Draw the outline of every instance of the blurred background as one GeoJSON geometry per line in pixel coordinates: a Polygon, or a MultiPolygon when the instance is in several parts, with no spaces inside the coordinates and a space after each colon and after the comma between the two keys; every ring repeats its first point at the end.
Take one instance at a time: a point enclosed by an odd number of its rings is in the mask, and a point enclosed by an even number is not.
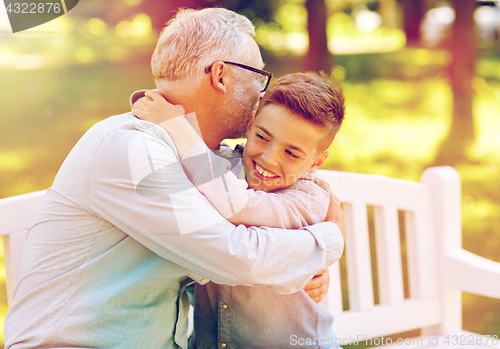
{"type": "MultiPolygon", "coordinates": [[[[346,97],[347,112],[345,122],[330,150],[331,154],[323,168],[382,175],[417,181],[426,167],[437,165],[453,165],[459,172],[463,182],[463,245],[467,250],[500,262],[500,136],[500,44],[500,7],[497,1],[449,0],[270,0],[266,2],[254,0],[80,0],[79,4],[67,14],[43,25],[15,34],[10,29],[3,2],[0,8],[0,198],[48,188],[67,154],[87,129],[104,118],[130,110],[129,97],[134,90],[155,87],[148,63],[159,32],[178,7],[225,7],[247,16],[256,26],[256,41],[260,45],[266,68],[277,78],[288,73],[310,70],[323,70],[342,83],[346,97]]],[[[484,334],[500,336],[500,300],[463,294],[464,329],[484,334]]],[[[4,276],[0,274],[0,318],[2,322],[7,309],[4,276]]]]}

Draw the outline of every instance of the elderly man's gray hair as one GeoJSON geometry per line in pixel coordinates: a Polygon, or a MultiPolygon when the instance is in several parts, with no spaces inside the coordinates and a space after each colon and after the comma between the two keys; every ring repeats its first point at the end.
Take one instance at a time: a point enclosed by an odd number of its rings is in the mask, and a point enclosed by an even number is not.
{"type": "Polygon", "coordinates": [[[162,31],[156,46],[151,62],[152,72],[157,84],[165,82],[169,83],[185,79],[196,80],[197,74],[203,74],[206,67],[218,60],[234,60],[238,61],[245,56],[245,43],[249,35],[255,37],[255,28],[247,18],[232,11],[221,8],[207,8],[201,10],[181,9],[162,31]]]}

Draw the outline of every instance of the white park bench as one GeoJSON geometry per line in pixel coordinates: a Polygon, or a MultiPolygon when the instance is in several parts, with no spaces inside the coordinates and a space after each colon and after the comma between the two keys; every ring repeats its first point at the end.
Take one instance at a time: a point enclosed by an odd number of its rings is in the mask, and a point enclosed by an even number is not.
{"type": "MultiPolygon", "coordinates": [[[[426,170],[418,183],[379,176],[323,170],[323,174],[342,201],[345,214],[347,239],[345,253],[348,291],[342,296],[340,268],[338,262],[330,267],[331,278],[329,292],[321,304],[335,316],[334,330],[341,345],[368,339],[368,345],[389,344],[403,348],[468,348],[474,345],[483,348],[500,348],[498,339],[462,331],[462,291],[500,299],[500,264],[473,254],[462,249],[460,176],[452,167],[434,167],[426,170]],[[388,335],[409,331],[421,328],[422,337],[387,339],[388,335]],[[370,235],[375,236],[376,273],[372,273],[372,262],[370,244],[370,235]],[[378,291],[374,293],[373,276],[377,279],[378,291]],[[348,297],[348,309],[344,308],[343,298],[348,297]],[[400,234],[400,225],[405,227],[400,234]],[[404,237],[403,248],[400,237],[404,237]]],[[[45,191],[41,191],[0,200],[0,233],[4,240],[6,274],[8,301],[11,302],[27,232],[42,201],[45,191]]],[[[295,338],[296,343],[301,345],[300,338],[295,338]]]]}

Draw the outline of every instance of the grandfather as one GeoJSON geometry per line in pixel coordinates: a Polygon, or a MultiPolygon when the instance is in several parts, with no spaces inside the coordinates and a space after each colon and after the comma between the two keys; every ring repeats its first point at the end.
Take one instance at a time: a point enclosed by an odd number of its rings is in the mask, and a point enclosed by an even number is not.
{"type": "MultiPolygon", "coordinates": [[[[211,281],[229,285],[267,285],[283,292],[293,292],[303,287],[315,273],[338,260],[343,246],[338,226],[330,221],[300,230],[289,230],[236,226],[225,220],[193,186],[183,171],[176,149],[166,132],[150,123],[136,119],[130,112],[108,118],[92,127],[75,146],[61,167],[29,233],[13,304],[7,315],[5,326],[6,349],[39,348],[187,348],[187,312],[190,305],[184,288],[193,280],[201,284],[211,281]]],[[[263,67],[261,55],[253,38],[254,28],[246,18],[224,9],[205,9],[200,11],[186,10],[179,12],[162,33],[152,59],[152,67],[159,92],[175,104],[182,104],[188,112],[196,112],[199,130],[208,146],[214,150],[224,138],[241,136],[263,88],[260,75],[235,63],[259,69],[263,67]]],[[[338,207],[332,205],[331,216],[340,224],[342,218],[338,207]]],[[[200,161],[200,175],[211,171],[210,162],[200,161]]]]}

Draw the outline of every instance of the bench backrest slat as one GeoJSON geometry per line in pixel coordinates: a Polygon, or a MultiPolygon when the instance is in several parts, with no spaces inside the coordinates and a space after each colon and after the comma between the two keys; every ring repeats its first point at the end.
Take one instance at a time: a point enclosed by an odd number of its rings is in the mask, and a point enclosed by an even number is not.
{"type": "Polygon", "coordinates": [[[404,298],[403,276],[402,267],[401,251],[399,227],[398,216],[398,211],[396,207],[388,205],[384,207],[378,206],[374,207],[374,224],[376,240],[377,259],[380,300],[380,304],[387,305],[395,305],[401,303],[404,298]]]}
{"type": "Polygon", "coordinates": [[[24,247],[28,231],[31,226],[45,196],[46,190],[17,196],[0,200],[0,235],[3,236],[4,253],[6,273],[7,296],[9,305],[12,301],[13,297],[14,287],[18,280],[20,266],[24,247]]]}
{"type": "Polygon", "coordinates": [[[331,171],[320,171],[343,204],[346,224],[346,245],[345,252],[347,275],[341,275],[333,265],[330,280],[330,291],[321,303],[325,308],[332,312],[335,318],[334,328],[338,337],[342,339],[358,340],[357,335],[369,338],[377,337],[436,325],[442,321],[440,292],[437,272],[438,268],[436,228],[434,221],[434,199],[432,189],[425,184],[371,175],[331,171]],[[340,293],[341,276],[347,279],[348,290],[340,293]],[[348,309],[339,311],[339,304],[348,304],[348,309]],[[405,282],[408,290],[405,297],[405,282]],[[402,274],[404,269],[407,277],[402,274]]]}
{"type": "Polygon", "coordinates": [[[368,227],[366,205],[356,202],[352,203],[345,203],[343,206],[346,222],[350,222],[346,226],[346,245],[350,247],[346,254],[347,265],[350,308],[354,310],[368,310],[372,308],[374,303],[373,292],[367,292],[367,290],[372,288],[372,277],[370,257],[370,250],[368,236],[368,227]]]}

